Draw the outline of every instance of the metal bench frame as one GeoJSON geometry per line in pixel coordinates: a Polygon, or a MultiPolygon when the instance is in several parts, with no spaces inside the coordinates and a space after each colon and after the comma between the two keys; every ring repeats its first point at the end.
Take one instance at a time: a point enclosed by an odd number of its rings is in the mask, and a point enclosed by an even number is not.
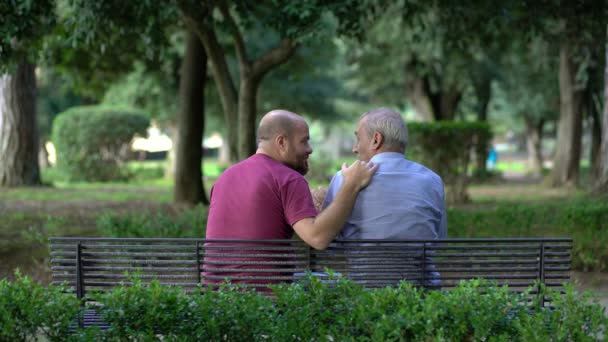
{"type": "Polygon", "coordinates": [[[403,240],[337,240],[324,251],[315,250],[298,240],[209,240],[203,239],[121,238],[50,237],[52,284],[64,283],[81,299],[86,299],[89,292],[110,290],[118,285],[130,283],[126,273],[136,273],[144,283],[156,278],[161,284],[181,286],[188,292],[200,292],[200,285],[203,281],[202,272],[214,271],[218,279],[228,279],[258,288],[266,287],[268,282],[284,282],[299,281],[304,272],[322,272],[329,268],[369,288],[393,286],[404,280],[423,287],[448,289],[457,285],[462,280],[479,278],[496,281],[497,285],[507,285],[515,291],[523,290],[535,285],[561,289],[563,283],[570,281],[572,239],[565,238],[403,240]],[[248,272],[240,277],[232,267],[237,264],[248,272]],[[205,257],[218,259],[205,262],[205,257]],[[225,259],[236,259],[227,263],[225,259]]]}
{"type": "MultiPolygon", "coordinates": [[[[309,271],[323,278],[323,272],[329,268],[368,288],[395,286],[402,280],[424,288],[448,290],[458,285],[459,281],[479,278],[495,281],[497,285],[508,285],[511,291],[528,291],[540,306],[551,305],[539,289],[543,286],[561,291],[564,283],[570,281],[572,238],[502,239],[389,240],[337,240],[324,251],[315,250],[298,240],[225,240],[149,238],[145,239],[121,238],[50,237],[52,285],[63,284],[84,303],[92,300],[89,295],[93,291],[109,291],[122,284],[129,285],[131,280],[126,273],[135,274],[143,283],[157,279],[162,285],[181,286],[188,293],[201,294],[201,283],[207,282],[201,272],[214,271],[217,279],[229,279],[266,292],[268,283],[302,281],[302,275],[309,271]],[[245,268],[247,275],[238,275],[233,266],[245,268]]],[[[108,327],[94,307],[84,310],[72,328],[96,325],[104,330],[108,327]]],[[[332,279],[327,279],[328,286],[333,286],[332,279]]],[[[205,284],[214,288],[219,284],[205,284]]]]}

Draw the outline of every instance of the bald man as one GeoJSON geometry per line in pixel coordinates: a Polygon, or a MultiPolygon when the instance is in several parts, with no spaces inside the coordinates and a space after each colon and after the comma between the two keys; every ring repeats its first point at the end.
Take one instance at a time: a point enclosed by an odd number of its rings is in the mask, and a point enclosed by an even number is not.
{"type": "MultiPolygon", "coordinates": [[[[307,181],[304,177],[308,170],[308,157],[313,151],[309,143],[310,138],[308,125],[303,118],[296,114],[285,110],[273,110],[262,117],[257,133],[258,137],[258,148],[255,154],[227,169],[218,179],[212,188],[206,234],[206,239],[290,239],[294,232],[305,242],[316,249],[325,249],[340,231],[354,204],[358,192],[368,185],[377,168],[372,163],[357,161],[350,166],[342,165],[344,181],[333,202],[321,213],[317,215],[307,181]]],[[[218,268],[245,268],[241,266],[225,263],[218,267],[218,257],[206,257],[205,262],[205,283],[220,282],[226,274],[219,272],[218,268]]],[[[256,274],[244,272],[230,274],[252,278],[256,274]]],[[[214,246],[218,243],[209,243],[205,246],[214,246]]]]}

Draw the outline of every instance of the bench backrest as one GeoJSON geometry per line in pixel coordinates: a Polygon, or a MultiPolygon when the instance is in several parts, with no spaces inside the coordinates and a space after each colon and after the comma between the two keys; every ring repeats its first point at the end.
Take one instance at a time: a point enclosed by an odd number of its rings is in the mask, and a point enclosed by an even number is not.
{"type": "Polygon", "coordinates": [[[188,292],[200,291],[199,287],[205,276],[209,282],[215,277],[218,282],[226,278],[258,288],[266,287],[269,283],[299,281],[308,270],[323,277],[323,272],[329,268],[367,287],[393,286],[404,280],[423,287],[448,289],[455,286],[462,280],[481,278],[496,281],[498,285],[507,285],[516,292],[539,283],[559,290],[570,278],[572,240],[566,238],[509,239],[385,240],[337,240],[325,251],[314,250],[299,240],[247,240],[166,239],[94,238],[71,237],[67,238],[50,238],[52,279],[54,284],[65,283],[82,299],[91,291],[105,291],[124,283],[129,284],[129,274],[136,274],[144,283],[156,278],[161,284],[182,286],[188,292]]]}

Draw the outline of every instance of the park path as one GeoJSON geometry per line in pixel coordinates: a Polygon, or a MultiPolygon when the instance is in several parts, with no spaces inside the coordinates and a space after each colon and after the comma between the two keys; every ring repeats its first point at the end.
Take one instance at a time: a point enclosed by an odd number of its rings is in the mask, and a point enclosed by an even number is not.
{"type": "Polygon", "coordinates": [[[579,272],[573,271],[571,275],[577,290],[580,292],[590,290],[598,296],[599,302],[608,312],[608,272],[579,272]]]}

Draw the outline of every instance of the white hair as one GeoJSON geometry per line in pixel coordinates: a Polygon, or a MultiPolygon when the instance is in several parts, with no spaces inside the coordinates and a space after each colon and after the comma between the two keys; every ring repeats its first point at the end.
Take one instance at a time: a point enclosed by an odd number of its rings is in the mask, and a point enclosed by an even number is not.
{"type": "Polygon", "coordinates": [[[400,114],[395,111],[388,108],[377,108],[362,114],[361,119],[366,118],[366,130],[370,137],[376,132],[378,132],[383,135],[385,147],[388,149],[405,153],[408,143],[408,131],[407,126],[400,114]]]}

